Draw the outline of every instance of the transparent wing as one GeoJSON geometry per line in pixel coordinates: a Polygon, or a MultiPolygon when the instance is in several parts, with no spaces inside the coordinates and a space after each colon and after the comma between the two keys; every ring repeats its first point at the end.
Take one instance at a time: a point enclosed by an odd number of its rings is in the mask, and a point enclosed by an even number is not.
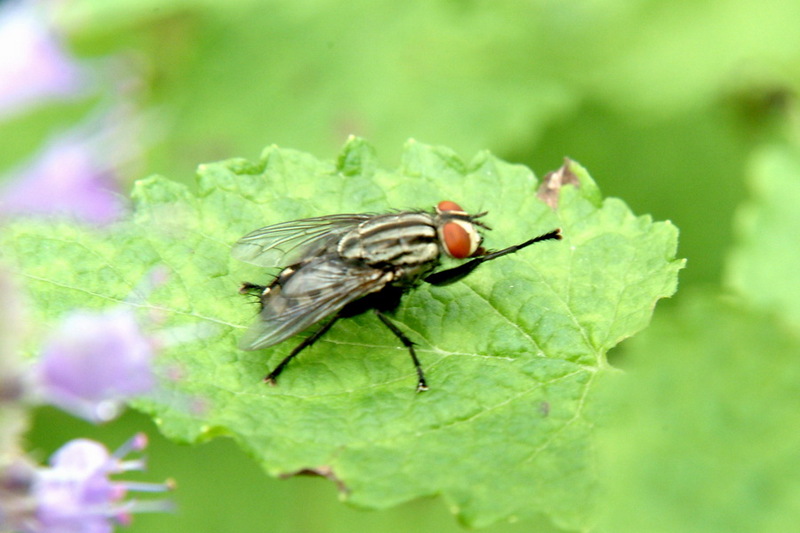
{"type": "Polygon", "coordinates": [[[361,297],[381,289],[394,278],[391,273],[365,266],[347,264],[336,256],[328,255],[313,259],[300,267],[284,281],[271,287],[263,302],[264,306],[257,322],[250,327],[240,342],[240,348],[247,350],[256,350],[276,344],[304,330],[311,325],[336,312],[361,297]]]}
{"type": "Polygon", "coordinates": [[[374,215],[366,214],[341,214],[290,221],[260,228],[242,237],[232,248],[232,255],[239,260],[265,267],[274,267],[285,266],[297,263],[303,258],[315,255],[324,251],[327,247],[335,245],[343,235],[374,215]]]}

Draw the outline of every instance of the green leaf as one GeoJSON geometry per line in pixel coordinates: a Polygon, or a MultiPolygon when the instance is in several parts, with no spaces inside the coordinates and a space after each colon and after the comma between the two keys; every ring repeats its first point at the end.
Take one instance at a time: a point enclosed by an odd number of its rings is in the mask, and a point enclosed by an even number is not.
{"type": "Polygon", "coordinates": [[[697,293],[667,315],[660,315],[647,330],[627,344],[626,358],[631,370],[606,384],[616,400],[608,409],[615,411],[616,423],[602,433],[600,452],[601,475],[609,489],[604,506],[607,513],[598,531],[618,532],[781,532],[795,529],[800,518],[797,502],[800,495],[800,397],[797,393],[800,371],[797,361],[800,345],[797,338],[778,326],[773,316],[747,309],[743,302],[697,293]]]}
{"type": "Polygon", "coordinates": [[[795,244],[800,231],[800,149],[788,146],[773,146],[763,150],[754,157],[749,178],[752,198],[739,210],[738,225],[738,243],[731,254],[726,275],[727,284],[756,305],[775,312],[796,326],[800,326],[800,277],[797,266],[800,262],[800,248],[795,244]]]}
{"type": "Polygon", "coordinates": [[[197,193],[158,176],[139,181],[133,191],[137,206],[132,220],[104,233],[72,227],[20,223],[4,231],[2,249],[11,254],[28,279],[47,324],[71,308],[122,304],[147,272],[158,265],[171,271],[171,281],[153,292],[142,307],[160,316],[165,331],[195,332],[197,339],[167,348],[162,355],[163,391],[137,405],[154,416],[165,435],[188,443],[229,434],[273,476],[311,470],[336,479],[349,502],[380,509],[424,495],[441,494],[465,522],[481,526],[503,518],[545,515],[562,527],[583,528],[591,522],[596,502],[594,435],[597,378],[610,372],[605,352],[649,323],[655,301],[674,292],[682,262],[674,260],[678,231],[672,224],[634,216],[620,199],[601,199],[588,173],[574,162],[568,166],[581,185],[564,187],[555,211],[536,197],[537,181],[529,170],[482,152],[467,164],[449,150],[408,142],[398,171],[380,170],[370,146],[353,138],[335,163],[292,150],[269,147],[257,164],[237,159],[199,166],[197,193]],[[232,260],[228,248],[242,235],[261,226],[302,217],[345,212],[378,212],[396,208],[429,208],[444,199],[454,200],[472,212],[488,210],[485,246],[498,249],[560,227],[565,240],[545,242],[487,264],[461,282],[445,287],[422,286],[406,296],[394,319],[416,344],[431,390],[421,395],[415,392],[416,377],[407,351],[370,313],[341,322],[288,366],[276,388],[265,386],[261,379],[300,340],[296,338],[259,352],[241,352],[235,345],[258,308],[236,292],[240,281],[267,282],[274,273],[232,260]]]}

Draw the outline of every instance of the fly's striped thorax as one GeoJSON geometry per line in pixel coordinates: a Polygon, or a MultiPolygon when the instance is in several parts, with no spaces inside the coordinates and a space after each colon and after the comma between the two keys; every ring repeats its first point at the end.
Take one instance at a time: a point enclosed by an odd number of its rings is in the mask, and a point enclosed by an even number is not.
{"type": "Polygon", "coordinates": [[[355,229],[345,235],[338,244],[338,252],[343,259],[362,261],[369,265],[415,266],[430,263],[433,267],[438,260],[440,251],[435,223],[432,215],[424,213],[396,213],[378,216],[363,222],[355,229]]]}

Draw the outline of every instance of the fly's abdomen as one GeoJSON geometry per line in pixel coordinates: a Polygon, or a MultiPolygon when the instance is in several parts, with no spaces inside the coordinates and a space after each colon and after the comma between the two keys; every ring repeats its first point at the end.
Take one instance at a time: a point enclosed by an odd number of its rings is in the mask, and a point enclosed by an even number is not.
{"type": "Polygon", "coordinates": [[[364,222],[344,236],[339,243],[338,250],[341,257],[348,260],[358,260],[370,265],[417,266],[437,262],[440,252],[435,225],[431,216],[425,213],[400,213],[380,216],[364,222]]]}

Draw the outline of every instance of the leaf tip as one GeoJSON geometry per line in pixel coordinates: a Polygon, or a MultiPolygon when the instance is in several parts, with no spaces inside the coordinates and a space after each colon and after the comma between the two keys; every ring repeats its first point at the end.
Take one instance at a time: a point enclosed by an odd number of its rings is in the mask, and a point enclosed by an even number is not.
{"type": "Polygon", "coordinates": [[[341,153],[337,159],[336,164],[337,171],[347,176],[362,175],[372,175],[378,166],[377,161],[377,157],[375,148],[363,138],[352,135],[350,135],[347,140],[341,153]]]}

